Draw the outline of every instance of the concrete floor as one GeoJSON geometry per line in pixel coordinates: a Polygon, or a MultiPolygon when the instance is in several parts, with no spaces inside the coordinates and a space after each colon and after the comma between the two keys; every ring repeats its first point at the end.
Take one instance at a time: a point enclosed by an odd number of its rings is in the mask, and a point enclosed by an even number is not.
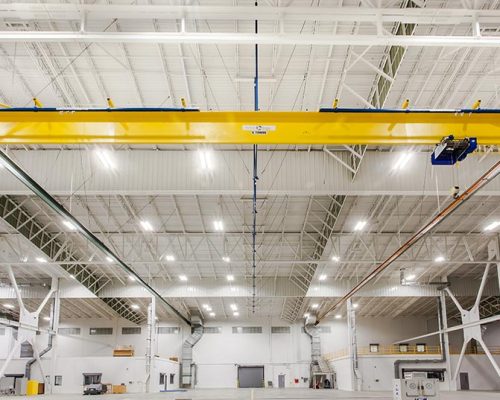
{"type": "MultiPolygon", "coordinates": [[[[379,400],[392,400],[392,394],[388,392],[346,392],[334,390],[287,389],[202,389],[184,392],[143,394],[110,395],[96,396],[68,395],[45,395],[40,398],[46,400],[127,400],[151,399],[180,400],[259,400],[279,400],[283,399],[292,400],[347,400],[351,399],[366,400],[374,399],[379,400]]],[[[500,399],[500,392],[445,392],[441,393],[440,400],[477,400],[500,399]]],[[[28,399],[28,397],[15,397],[15,399],[28,399]]],[[[29,397],[30,400],[35,398],[29,397]]]]}

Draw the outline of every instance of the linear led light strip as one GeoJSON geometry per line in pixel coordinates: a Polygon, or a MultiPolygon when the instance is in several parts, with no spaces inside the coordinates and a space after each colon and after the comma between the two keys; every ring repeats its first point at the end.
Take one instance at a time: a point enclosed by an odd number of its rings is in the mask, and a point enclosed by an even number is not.
{"type": "Polygon", "coordinates": [[[462,204],[470,198],[474,194],[497,176],[500,172],[500,161],[493,165],[490,169],[471,185],[464,193],[454,200],[442,211],[433,218],[430,222],[425,225],[388,258],[384,261],[372,272],[355,286],[351,290],[317,318],[316,325],[331,312],[335,310],[343,304],[356,293],[360,290],[379,274],[387,268],[396,260],[425,235],[439,224],[450,215],[462,204]]]}
{"type": "Polygon", "coordinates": [[[108,257],[113,260],[132,277],[147,290],[165,305],[178,317],[187,324],[191,326],[191,323],[184,315],[168,302],[152,287],[145,281],[129,266],[82,224],[42,187],[34,180],[4,152],[0,149],[0,165],[2,165],[27,187],[45,203],[66,221],[73,226],[88,240],[108,257]]]}

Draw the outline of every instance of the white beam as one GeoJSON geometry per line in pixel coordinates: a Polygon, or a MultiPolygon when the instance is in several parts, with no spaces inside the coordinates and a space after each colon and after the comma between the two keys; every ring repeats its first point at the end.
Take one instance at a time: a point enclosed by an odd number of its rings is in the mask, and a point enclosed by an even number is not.
{"type": "Polygon", "coordinates": [[[445,25],[470,24],[476,20],[480,23],[498,23],[500,16],[500,10],[467,9],[451,8],[398,8],[323,6],[319,7],[305,7],[295,6],[283,7],[265,6],[255,7],[251,6],[153,5],[80,4],[34,3],[12,3],[10,4],[0,4],[0,18],[24,20],[71,20],[80,22],[84,15],[87,22],[92,20],[125,19],[139,20],[143,19],[174,20],[241,20],[279,21],[284,22],[292,21],[345,22],[368,22],[379,21],[383,23],[393,23],[397,22],[436,25],[445,25]]]}
{"type": "Polygon", "coordinates": [[[195,32],[105,32],[47,31],[0,31],[0,42],[11,43],[19,42],[72,43],[78,42],[87,43],[152,43],[177,44],[246,44],[275,45],[362,46],[392,46],[415,47],[465,47],[469,48],[488,47],[500,47],[500,37],[486,36],[412,36],[368,34],[358,35],[347,34],[343,35],[280,33],[268,33],[256,34],[252,33],[220,32],[201,33],[195,32]]]}

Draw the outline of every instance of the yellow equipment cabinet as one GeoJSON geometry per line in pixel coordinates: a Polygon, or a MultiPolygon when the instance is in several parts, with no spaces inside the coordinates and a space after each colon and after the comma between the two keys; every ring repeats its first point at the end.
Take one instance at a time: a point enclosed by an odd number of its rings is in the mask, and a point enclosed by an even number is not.
{"type": "Polygon", "coordinates": [[[30,395],[28,396],[34,395],[38,395],[39,389],[39,382],[35,380],[28,380],[27,384],[26,395],[30,395]]]}
{"type": "Polygon", "coordinates": [[[125,394],[126,392],[126,385],[122,385],[124,384],[120,385],[113,385],[112,388],[113,389],[112,392],[114,394],[125,394]]]}

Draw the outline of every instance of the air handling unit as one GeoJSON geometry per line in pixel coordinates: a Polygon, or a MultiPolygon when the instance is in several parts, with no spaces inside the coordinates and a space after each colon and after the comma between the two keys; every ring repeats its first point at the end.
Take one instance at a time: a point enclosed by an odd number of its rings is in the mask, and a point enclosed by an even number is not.
{"type": "Polygon", "coordinates": [[[394,379],[393,384],[393,400],[435,400],[439,399],[439,383],[437,379],[428,379],[426,373],[415,372],[403,379],[394,379]]]}

